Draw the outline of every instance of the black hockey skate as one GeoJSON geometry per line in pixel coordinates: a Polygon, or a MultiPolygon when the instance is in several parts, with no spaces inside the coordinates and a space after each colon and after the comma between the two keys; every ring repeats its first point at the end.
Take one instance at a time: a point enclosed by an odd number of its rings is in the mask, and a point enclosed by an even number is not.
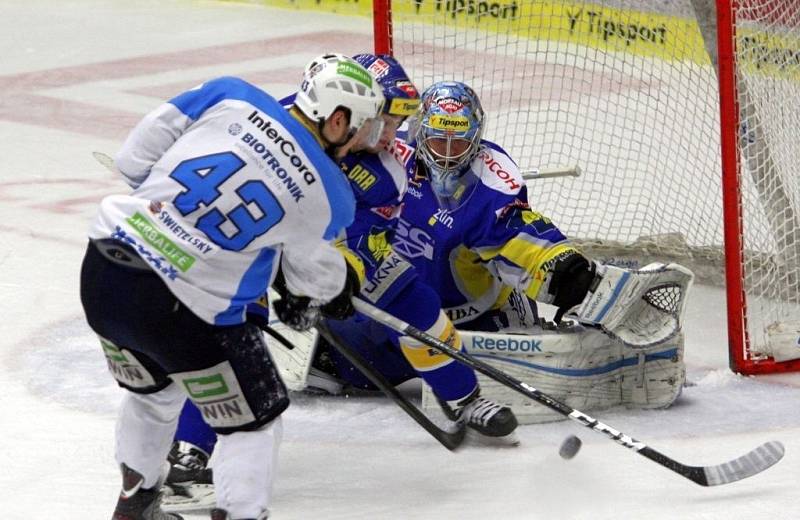
{"type": "Polygon", "coordinates": [[[113,515],[111,520],[183,520],[182,516],[164,512],[160,506],[161,494],[158,490],[159,486],[149,489],[140,488],[144,479],[142,475],[122,464],[123,486],[113,515]]]}
{"type": "Polygon", "coordinates": [[[163,489],[163,495],[162,506],[165,511],[179,511],[184,512],[198,510],[207,510],[215,506],[215,498],[212,469],[207,467],[209,456],[205,451],[187,442],[177,441],[173,445],[168,456],[170,467],[163,489]]]}
{"type": "Polygon", "coordinates": [[[331,346],[321,337],[318,342],[313,361],[308,373],[305,391],[312,394],[323,394],[338,395],[342,394],[344,390],[345,382],[339,378],[335,364],[331,358],[330,352],[331,346]]]}
{"type": "Polygon", "coordinates": [[[195,483],[200,484],[212,484],[212,470],[207,467],[209,456],[205,451],[189,443],[181,441],[175,441],[168,455],[168,461],[170,465],[170,469],[165,484],[169,486],[176,485],[186,485],[195,483]]]}
{"type": "Polygon", "coordinates": [[[448,402],[439,399],[439,403],[450,420],[465,422],[468,427],[487,437],[505,437],[511,435],[517,427],[518,422],[512,410],[506,407],[480,396],[480,387],[476,387],[476,389],[466,397],[456,403],[453,408],[448,402]]]}

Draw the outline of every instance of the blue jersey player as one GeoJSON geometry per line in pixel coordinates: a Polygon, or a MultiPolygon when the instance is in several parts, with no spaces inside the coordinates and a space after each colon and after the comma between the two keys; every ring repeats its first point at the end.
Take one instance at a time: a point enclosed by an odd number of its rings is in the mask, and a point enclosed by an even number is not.
{"type": "Polygon", "coordinates": [[[483,114],[478,96],[469,86],[457,82],[440,82],[430,87],[423,96],[421,113],[411,131],[412,141],[406,153],[410,187],[404,199],[404,212],[393,245],[417,270],[422,278],[437,291],[448,314],[461,328],[477,330],[497,330],[517,324],[509,312],[512,293],[525,299],[551,304],[558,308],[556,322],[564,312],[583,300],[593,277],[592,263],[577,250],[548,218],[532,210],[528,202],[527,190],[516,163],[498,144],[481,139],[483,114]]]}
{"type": "MultiPolygon", "coordinates": [[[[409,131],[409,142],[397,141],[394,151],[406,165],[409,186],[404,197],[400,221],[392,240],[392,249],[414,267],[417,279],[433,290],[444,311],[461,329],[490,331],[533,326],[536,322],[534,300],[558,307],[557,318],[584,299],[594,275],[593,264],[574,248],[549,219],[531,209],[528,203],[526,187],[516,164],[499,145],[481,139],[484,115],[478,96],[465,83],[441,82],[431,86],[422,96],[422,106],[409,131]]],[[[397,385],[413,376],[413,360],[390,354],[391,335],[381,327],[357,315],[339,326],[337,331],[397,385]]],[[[353,366],[334,352],[331,372],[358,387],[369,388],[370,384],[353,366]]],[[[397,312],[397,316],[408,322],[408,317],[397,312]]]]}
{"type": "MultiPolygon", "coordinates": [[[[351,182],[357,201],[357,212],[354,224],[347,228],[342,245],[357,256],[366,267],[366,279],[361,288],[359,296],[416,327],[460,349],[461,339],[451,320],[443,310],[439,292],[404,257],[394,250],[392,244],[407,195],[408,177],[404,166],[400,164],[402,142],[386,139],[393,146],[383,149],[368,149],[348,154],[340,163],[351,182]]],[[[328,320],[328,327],[351,344],[371,345],[376,337],[385,337],[390,344],[390,348],[375,347],[367,356],[375,368],[383,372],[401,369],[408,378],[418,376],[424,380],[454,418],[463,418],[468,425],[483,435],[494,437],[508,437],[518,425],[511,409],[499,405],[482,396],[473,370],[445,355],[432,353],[429,348],[412,337],[401,335],[374,323],[361,315],[349,321],[328,320]]],[[[363,55],[355,58],[377,77],[383,88],[389,110],[405,97],[411,83],[394,60],[384,56],[363,55]]],[[[330,356],[335,365],[344,360],[338,351],[321,344],[317,356],[330,356]]],[[[352,380],[364,377],[354,369],[348,375],[338,374],[343,378],[352,380]]]]}

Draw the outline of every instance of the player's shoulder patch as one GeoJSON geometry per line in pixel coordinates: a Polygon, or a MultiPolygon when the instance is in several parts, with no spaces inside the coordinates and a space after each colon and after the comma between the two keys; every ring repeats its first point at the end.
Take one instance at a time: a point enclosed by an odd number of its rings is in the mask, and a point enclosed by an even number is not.
{"type": "Polygon", "coordinates": [[[407,180],[404,169],[390,151],[383,151],[378,154],[366,153],[349,154],[340,161],[340,166],[361,202],[375,205],[396,204],[400,199],[405,190],[407,180]]]}
{"type": "Polygon", "coordinates": [[[388,172],[397,190],[398,199],[401,199],[407,188],[407,177],[405,164],[399,161],[396,155],[393,151],[384,151],[377,155],[386,171],[388,172]]]}
{"type": "Polygon", "coordinates": [[[407,142],[400,138],[396,138],[392,147],[392,151],[397,161],[402,165],[407,168],[409,164],[413,159],[415,148],[407,142]]]}
{"type": "Polygon", "coordinates": [[[524,181],[517,165],[501,148],[484,142],[471,165],[473,170],[478,176],[483,184],[497,191],[509,194],[516,194],[525,186],[524,181]]]}

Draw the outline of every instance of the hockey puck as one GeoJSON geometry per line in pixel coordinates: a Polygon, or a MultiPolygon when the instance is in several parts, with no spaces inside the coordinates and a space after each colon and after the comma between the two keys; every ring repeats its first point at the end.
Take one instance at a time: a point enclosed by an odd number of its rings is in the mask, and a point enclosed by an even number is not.
{"type": "Polygon", "coordinates": [[[582,441],[576,436],[570,435],[563,441],[561,445],[559,450],[559,454],[562,458],[567,460],[573,458],[577,454],[580,449],[582,445],[582,441]]]}

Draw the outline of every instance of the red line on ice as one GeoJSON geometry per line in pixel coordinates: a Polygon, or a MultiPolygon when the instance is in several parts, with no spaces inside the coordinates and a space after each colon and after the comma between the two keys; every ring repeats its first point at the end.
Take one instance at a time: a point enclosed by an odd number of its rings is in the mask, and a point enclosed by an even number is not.
{"type": "MultiPolygon", "coordinates": [[[[340,52],[353,54],[372,48],[370,35],[338,31],[327,31],[192,49],[82,65],[0,76],[0,90],[4,93],[0,100],[0,120],[39,126],[117,140],[121,140],[142,115],[121,109],[115,110],[91,104],[91,99],[81,102],[60,99],[36,92],[41,90],[75,85],[88,82],[115,80],[164,72],[235,63],[256,59],[295,53],[323,52],[334,49],[340,52]]],[[[241,76],[254,81],[300,79],[303,64],[299,63],[296,69],[281,69],[273,72],[261,71],[241,76]]],[[[167,95],[155,84],[151,92],[158,93],[162,99],[179,93],[186,85],[167,95]]]]}

